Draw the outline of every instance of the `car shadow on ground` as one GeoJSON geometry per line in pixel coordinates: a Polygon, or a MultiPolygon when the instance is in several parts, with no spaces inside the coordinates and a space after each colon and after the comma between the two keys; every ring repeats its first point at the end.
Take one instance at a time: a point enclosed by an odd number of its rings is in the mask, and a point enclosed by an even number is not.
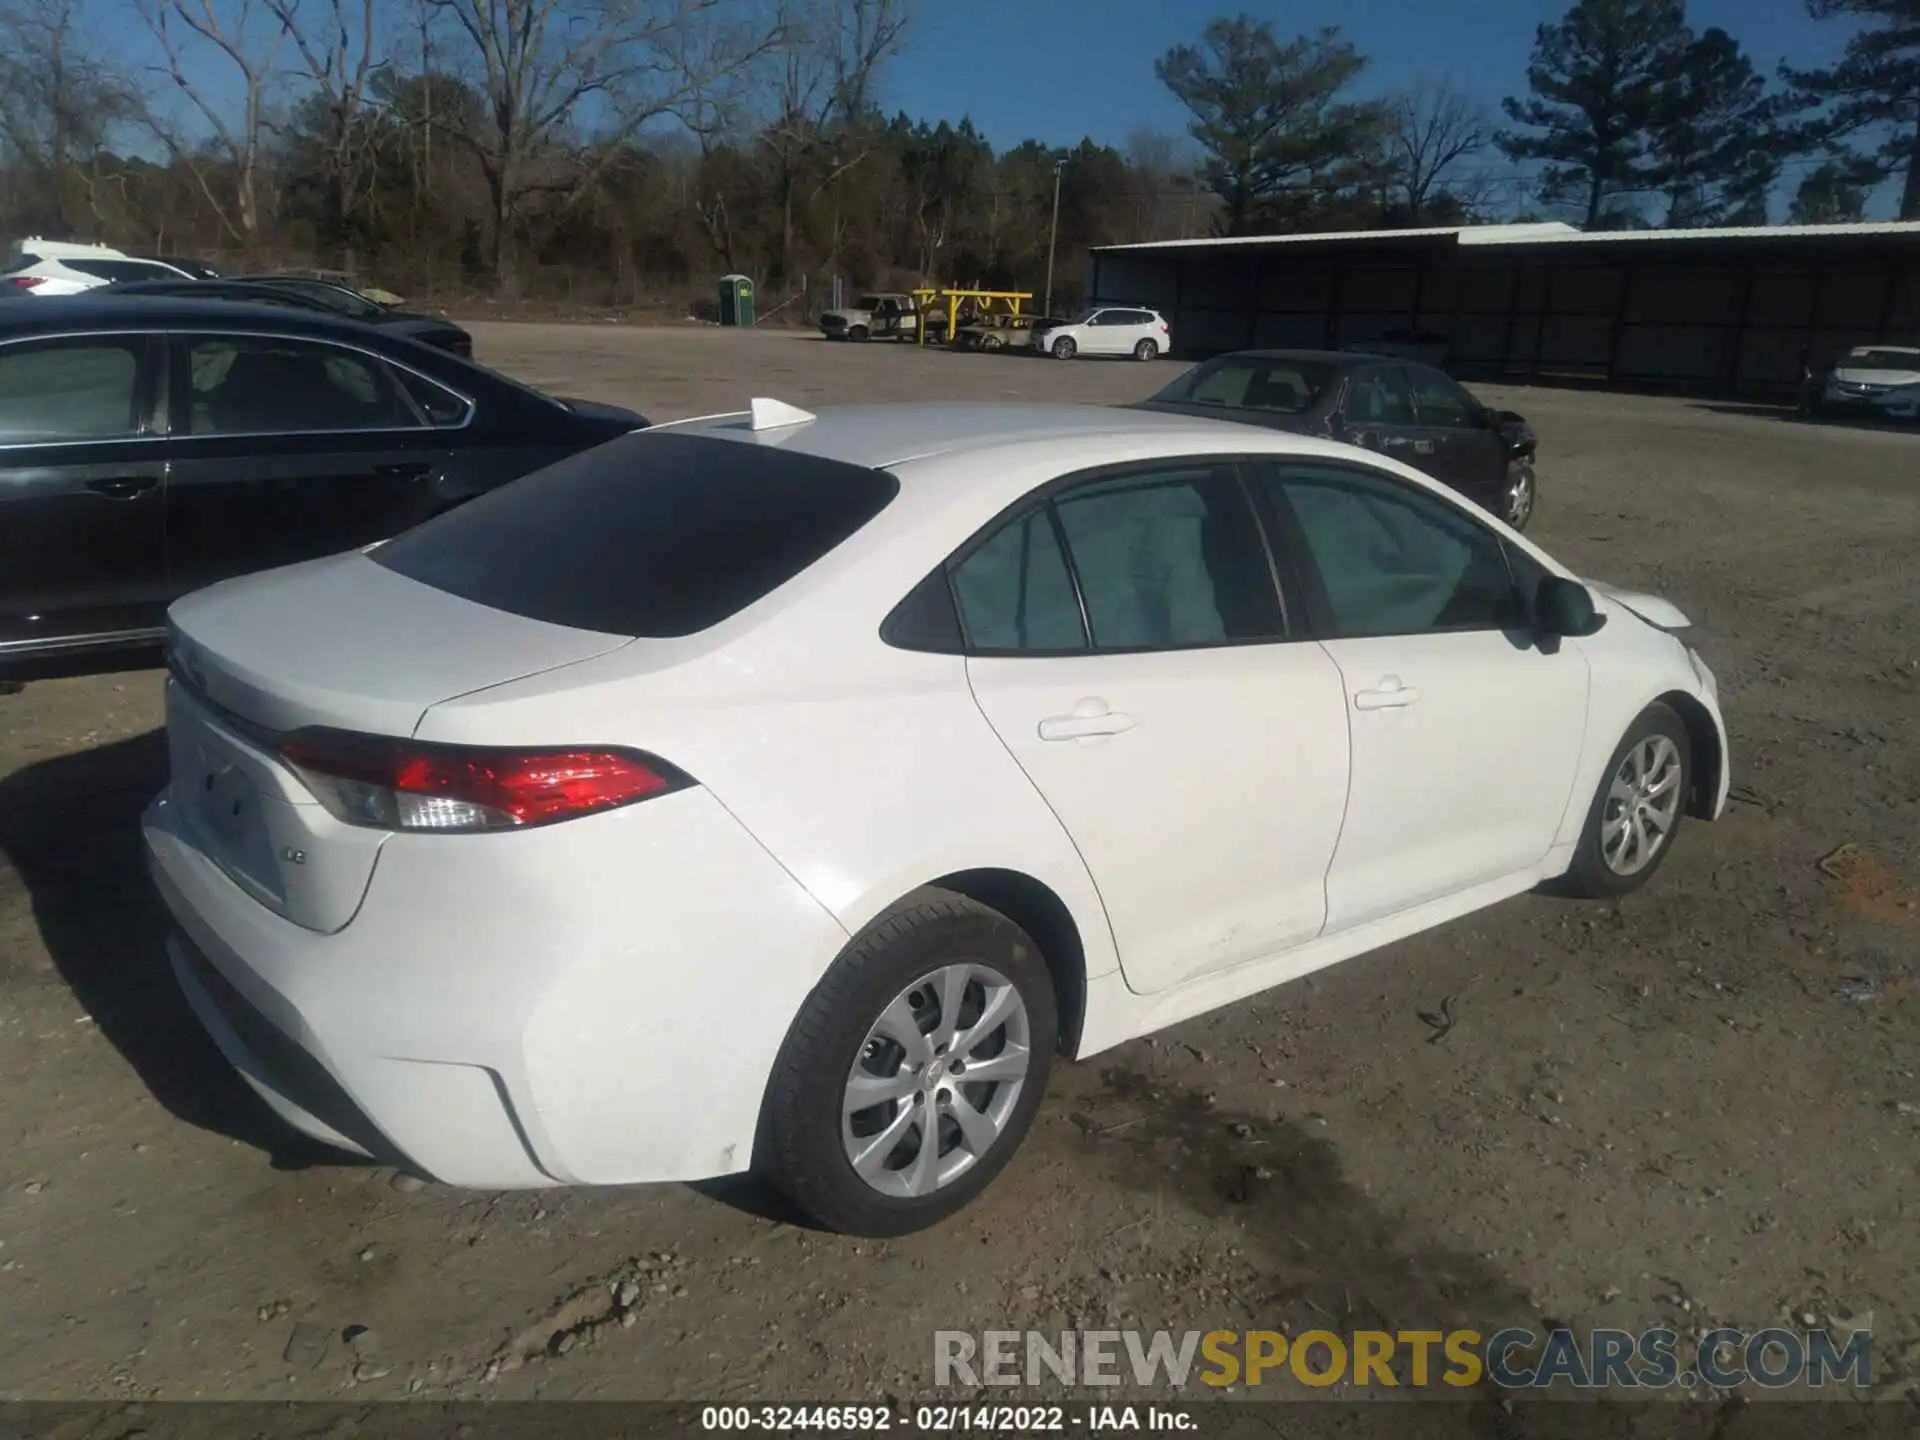
{"type": "Polygon", "coordinates": [[[1811,415],[1789,405],[1728,401],[1693,401],[1690,408],[1718,414],[1752,418],[1773,419],[1810,428],[1830,428],[1844,430],[1901,433],[1912,433],[1915,427],[1892,419],[1877,418],[1871,415],[1826,414],[1811,415]]]}
{"type": "Polygon", "coordinates": [[[33,764],[0,778],[0,848],[25,886],[45,949],[84,1010],[158,1100],[180,1120],[260,1149],[280,1169],[355,1163],[349,1156],[312,1142],[283,1124],[232,1071],[191,1011],[172,974],[165,952],[168,919],[146,871],[138,818],[146,804],[165,784],[169,767],[164,731],[158,730],[33,764]]]}

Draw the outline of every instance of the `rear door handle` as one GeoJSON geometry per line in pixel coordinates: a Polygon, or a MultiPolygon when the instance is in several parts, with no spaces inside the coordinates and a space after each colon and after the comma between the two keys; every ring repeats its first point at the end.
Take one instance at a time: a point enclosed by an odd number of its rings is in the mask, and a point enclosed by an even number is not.
{"type": "Polygon", "coordinates": [[[1398,676],[1382,677],[1377,688],[1357,692],[1354,697],[1355,709],[1366,711],[1412,706],[1421,699],[1420,691],[1416,688],[1403,685],[1398,676]]]}
{"type": "Polygon", "coordinates": [[[1044,741],[1088,741],[1123,733],[1135,728],[1137,722],[1130,715],[1112,711],[1104,700],[1090,697],[1077,702],[1070,714],[1042,719],[1038,727],[1039,737],[1044,741]]]}
{"type": "Polygon", "coordinates": [[[1385,447],[1392,448],[1404,447],[1412,442],[1406,437],[1388,435],[1383,437],[1382,443],[1385,447]]]}
{"type": "Polygon", "coordinates": [[[376,476],[382,478],[416,478],[430,473],[434,467],[431,462],[400,462],[376,465],[374,471],[376,476]]]}
{"type": "Polygon", "coordinates": [[[85,482],[85,488],[92,493],[113,499],[124,500],[135,498],[154,489],[158,484],[158,478],[153,476],[126,476],[96,479],[85,482]]]}

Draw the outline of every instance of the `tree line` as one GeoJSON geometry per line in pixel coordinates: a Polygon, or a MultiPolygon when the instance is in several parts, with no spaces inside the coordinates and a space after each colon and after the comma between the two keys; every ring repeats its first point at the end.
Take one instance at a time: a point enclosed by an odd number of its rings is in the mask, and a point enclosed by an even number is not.
{"type": "Polygon", "coordinates": [[[1920,218],[1920,0],[1806,0],[1811,15],[1854,22],[1836,63],[1764,76],[1728,31],[1690,28],[1683,0],[1581,0],[1536,35],[1524,91],[1494,109],[1446,84],[1362,99],[1367,59],[1333,27],[1288,36],[1249,16],[1219,18],[1152,68],[1192,117],[1186,135],[1138,131],[1119,144],[993,146],[966,120],[932,122],[882,108],[886,70],[913,37],[912,0],[0,0],[0,232],[93,238],[141,250],[350,268],[395,288],[632,303],[740,270],[761,280],[763,302],[817,308],[830,275],[864,285],[936,281],[1037,288],[1052,248],[1068,295],[1089,245],[1221,233],[1342,229],[1556,215],[1590,228],[1766,222],[1770,198],[1792,183],[1791,219],[1859,219],[1877,188],[1892,183],[1902,218],[1920,218]]]}

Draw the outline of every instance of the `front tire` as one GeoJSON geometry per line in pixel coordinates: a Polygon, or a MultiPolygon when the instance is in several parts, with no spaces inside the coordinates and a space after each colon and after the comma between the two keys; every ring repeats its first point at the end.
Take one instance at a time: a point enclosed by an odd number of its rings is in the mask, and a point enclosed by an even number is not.
{"type": "Polygon", "coordinates": [[[1509,464],[1501,494],[1500,514],[1502,519],[1511,529],[1522,531],[1531,519],[1537,500],[1537,477],[1533,465],[1526,461],[1517,461],[1509,464]]]}
{"type": "Polygon", "coordinates": [[[978,348],[984,351],[997,351],[1004,348],[1005,342],[1004,338],[997,335],[990,334],[982,337],[978,342],[978,348]]]}
{"type": "Polygon", "coordinates": [[[1073,359],[1077,352],[1077,345],[1072,338],[1063,336],[1053,341],[1050,348],[1050,352],[1054,359],[1066,361],[1073,359]]]}
{"type": "Polygon", "coordinates": [[[1135,359],[1142,362],[1150,362],[1155,360],[1159,354],[1157,343],[1150,339],[1143,339],[1135,346],[1133,354],[1135,359]]]}
{"type": "Polygon", "coordinates": [[[1032,939],[1001,913],[951,892],[928,889],[871,925],[841,954],[800,1009],[775,1066],[763,1118],[761,1164],[774,1184],[817,1225],[873,1239],[901,1235],[935,1225],[966,1206],[999,1174],[1026,1134],[1043,1096],[1056,1045],[1057,1011],[1051,976],[1032,939]]]}
{"type": "Polygon", "coordinates": [[[869,338],[869,330],[863,326],[854,326],[847,333],[847,338],[852,341],[859,342],[866,342],[869,338]]]}
{"type": "Polygon", "coordinates": [[[1689,734],[1679,716],[1665,704],[1656,702],[1636,717],[1610,759],[1588,813],[1564,887],[1571,893],[1588,898],[1611,898],[1635,891],[1650,879],[1671,851],[1691,792],[1692,774],[1689,734]]]}

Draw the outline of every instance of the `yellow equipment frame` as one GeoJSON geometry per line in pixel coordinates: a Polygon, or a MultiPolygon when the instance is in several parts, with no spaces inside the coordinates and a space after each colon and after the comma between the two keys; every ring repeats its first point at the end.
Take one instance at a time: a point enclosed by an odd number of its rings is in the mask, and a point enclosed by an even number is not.
{"type": "Polygon", "coordinates": [[[1033,292],[1007,292],[965,289],[945,289],[926,287],[912,291],[923,317],[922,323],[917,327],[917,343],[924,348],[928,329],[923,319],[937,301],[944,301],[947,311],[946,341],[951,344],[956,330],[958,309],[962,301],[973,300],[985,302],[987,312],[992,313],[993,302],[1005,302],[1011,315],[1020,316],[1022,303],[1033,299],[1033,292]]]}

